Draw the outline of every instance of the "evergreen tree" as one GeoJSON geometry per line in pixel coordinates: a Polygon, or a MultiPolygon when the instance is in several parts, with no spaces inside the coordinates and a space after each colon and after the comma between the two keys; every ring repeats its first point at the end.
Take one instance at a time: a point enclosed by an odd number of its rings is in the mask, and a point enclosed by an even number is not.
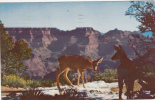
{"type": "Polygon", "coordinates": [[[142,24],[137,28],[139,28],[141,32],[145,32],[150,31],[152,32],[154,37],[155,37],[155,6],[154,1],[147,1],[149,2],[141,1],[131,1],[132,4],[131,5],[126,12],[126,15],[132,16],[136,18],[136,20],[140,22],[142,24]]]}
{"type": "Polygon", "coordinates": [[[138,22],[139,21],[142,24],[138,27],[142,33],[144,32],[151,31],[153,33],[153,37],[146,37],[142,35],[138,34],[133,34],[129,36],[129,43],[132,47],[135,52],[136,56],[136,59],[134,60],[140,68],[141,69],[137,70],[141,72],[139,79],[140,78],[144,80],[149,84],[146,85],[142,84],[142,88],[147,87],[147,89],[151,91],[152,94],[155,93],[154,87],[155,81],[155,62],[154,57],[155,59],[155,6],[153,1],[143,2],[145,1],[134,1],[130,2],[132,3],[131,5],[126,12],[126,15],[134,16],[138,22]]]}
{"type": "Polygon", "coordinates": [[[31,58],[30,57],[32,53],[32,49],[28,47],[30,46],[28,44],[24,39],[20,40],[17,40],[14,44],[13,38],[7,33],[7,29],[5,28],[4,27],[1,21],[0,22],[0,30],[1,46],[1,58],[2,66],[1,71],[2,75],[17,74],[22,74],[28,67],[23,64],[23,60],[27,60],[31,58]]]}

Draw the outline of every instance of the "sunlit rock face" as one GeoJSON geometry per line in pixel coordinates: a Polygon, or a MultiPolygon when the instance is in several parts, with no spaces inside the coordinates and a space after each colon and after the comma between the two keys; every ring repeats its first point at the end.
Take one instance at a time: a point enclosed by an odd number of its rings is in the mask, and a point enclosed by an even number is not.
{"type": "MultiPolygon", "coordinates": [[[[67,31],[63,31],[56,28],[8,28],[8,32],[12,37],[13,35],[14,41],[15,41],[19,39],[25,39],[29,44],[29,45],[33,50],[33,54],[31,55],[31,59],[24,61],[25,65],[29,66],[28,71],[32,77],[33,78],[38,77],[36,78],[42,79],[45,75],[47,79],[48,78],[54,78],[49,76],[53,73],[57,70],[58,65],[57,60],[60,56],[68,54],[79,55],[85,56],[86,57],[88,56],[95,60],[96,60],[102,56],[104,57],[104,58],[101,64],[99,64],[98,71],[96,72],[103,72],[104,67],[105,68],[117,68],[119,62],[110,60],[112,56],[115,52],[113,46],[114,45],[116,45],[121,44],[125,50],[128,56],[130,57],[134,56],[134,54],[131,47],[129,46],[128,45],[128,37],[132,32],[116,30],[112,30],[104,34],[102,34],[98,31],[90,27],[87,27],[83,28],[77,28],[73,30],[67,31]]],[[[85,72],[86,76],[85,79],[88,80],[90,79],[90,76],[92,72],[89,70],[85,72]]]]}

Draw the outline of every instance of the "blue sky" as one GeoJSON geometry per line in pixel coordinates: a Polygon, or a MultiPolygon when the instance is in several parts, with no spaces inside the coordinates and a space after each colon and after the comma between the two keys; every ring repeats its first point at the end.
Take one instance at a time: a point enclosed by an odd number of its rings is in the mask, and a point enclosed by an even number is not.
{"type": "Polygon", "coordinates": [[[137,26],[141,24],[135,20],[137,19],[129,16],[125,16],[125,12],[131,4],[129,1],[111,1],[109,2],[103,1],[101,2],[60,2],[40,3],[0,3],[0,19],[4,24],[5,27],[54,27],[58,28],[62,30],[71,30],[76,28],[77,27],[93,27],[94,29],[99,31],[103,33],[107,32],[116,28],[120,29],[118,30],[138,31],[138,30],[137,26]]]}

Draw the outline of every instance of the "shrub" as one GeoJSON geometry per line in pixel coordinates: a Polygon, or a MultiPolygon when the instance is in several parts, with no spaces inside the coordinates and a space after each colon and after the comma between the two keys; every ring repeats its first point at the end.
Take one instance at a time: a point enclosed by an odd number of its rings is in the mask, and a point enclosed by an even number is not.
{"type": "Polygon", "coordinates": [[[87,100],[87,93],[85,92],[80,92],[76,89],[70,88],[72,89],[66,89],[62,91],[61,90],[62,95],[56,95],[54,96],[54,100],[87,100]]]}
{"type": "Polygon", "coordinates": [[[93,76],[93,81],[96,81],[103,80],[104,76],[104,73],[98,73],[93,76]]]}
{"type": "Polygon", "coordinates": [[[153,72],[148,72],[147,74],[146,72],[145,79],[147,81],[148,85],[147,86],[149,90],[150,90],[152,94],[155,94],[154,83],[155,85],[155,73],[153,72]]]}
{"type": "Polygon", "coordinates": [[[27,91],[22,93],[19,97],[20,97],[20,100],[87,100],[87,93],[85,92],[78,92],[78,90],[76,89],[66,89],[62,91],[63,93],[62,95],[58,95],[56,94],[55,96],[45,95],[41,90],[29,89],[31,90],[27,90],[27,91]]]}
{"type": "Polygon", "coordinates": [[[19,97],[20,97],[20,100],[51,100],[50,97],[51,96],[46,96],[41,90],[29,89],[31,90],[27,90],[27,91],[22,93],[19,97]]]}
{"type": "Polygon", "coordinates": [[[56,86],[55,81],[48,80],[44,80],[41,82],[41,86],[44,87],[49,87],[56,86]]]}
{"type": "Polygon", "coordinates": [[[155,73],[153,72],[149,72],[147,73],[146,73],[145,77],[149,83],[150,80],[151,82],[155,80],[155,73]]]}
{"type": "Polygon", "coordinates": [[[104,72],[107,77],[114,77],[114,79],[117,79],[118,78],[117,74],[117,70],[115,69],[105,69],[104,72]]]}
{"type": "Polygon", "coordinates": [[[36,88],[41,86],[41,82],[37,80],[29,80],[27,84],[28,87],[32,88],[36,88]]]}
{"type": "Polygon", "coordinates": [[[117,79],[118,78],[117,74],[117,70],[115,69],[105,69],[103,73],[101,73],[95,74],[93,80],[95,81],[104,80],[106,82],[111,83],[109,82],[114,82],[116,78],[117,79]]]}
{"type": "MultiPolygon", "coordinates": [[[[60,76],[60,80],[59,78],[61,85],[69,84],[68,83],[64,77],[62,73],[60,76]]],[[[70,81],[73,83],[74,75],[73,77],[73,72],[68,72],[68,75],[67,75],[70,81]]]]}
{"type": "Polygon", "coordinates": [[[7,76],[3,76],[2,79],[2,85],[4,86],[9,85],[7,86],[12,87],[19,88],[17,87],[26,88],[26,82],[23,78],[16,75],[9,75],[7,76]]]}

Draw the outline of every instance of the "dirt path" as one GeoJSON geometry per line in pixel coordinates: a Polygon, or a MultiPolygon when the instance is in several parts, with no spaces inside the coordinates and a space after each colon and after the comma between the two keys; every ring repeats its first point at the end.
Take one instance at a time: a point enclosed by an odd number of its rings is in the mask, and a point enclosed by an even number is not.
{"type": "Polygon", "coordinates": [[[8,92],[13,91],[26,91],[26,89],[22,88],[15,88],[3,86],[1,86],[1,92],[6,92],[10,91],[8,92]]]}
{"type": "Polygon", "coordinates": [[[19,92],[26,91],[26,89],[20,88],[16,89],[18,88],[12,88],[5,86],[1,86],[1,96],[5,96],[9,94],[9,92],[19,92]]]}

